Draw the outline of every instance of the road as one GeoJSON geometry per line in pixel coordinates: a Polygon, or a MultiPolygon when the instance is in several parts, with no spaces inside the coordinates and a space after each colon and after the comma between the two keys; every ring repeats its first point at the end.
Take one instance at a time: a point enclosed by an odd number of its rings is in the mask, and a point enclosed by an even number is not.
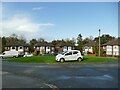
{"type": "Polygon", "coordinates": [[[3,72],[2,75],[2,87],[5,88],[118,88],[118,64],[117,62],[112,63],[96,64],[31,64],[19,63],[7,62],[3,62],[2,65],[3,72]]]}

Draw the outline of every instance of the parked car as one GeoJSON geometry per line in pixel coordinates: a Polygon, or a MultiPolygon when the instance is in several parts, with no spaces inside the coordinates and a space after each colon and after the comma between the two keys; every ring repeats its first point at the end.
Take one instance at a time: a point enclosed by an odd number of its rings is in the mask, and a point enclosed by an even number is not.
{"type": "Polygon", "coordinates": [[[58,52],[56,51],[52,52],[51,51],[51,55],[55,56],[58,55],[58,52]]]}
{"type": "Polygon", "coordinates": [[[19,52],[18,58],[19,57],[23,57],[24,56],[24,52],[19,52]]]}
{"type": "Polygon", "coordinates": [[[0,53],[0,57],[3,58],[14,57],[18,57],[19,54],[18,51],[4,51],[1,55],[0,53]]]}
{"type": "Polygon", "coordinates": [[[22,57],[30,57],[34,55],[30,53],[29,53],[26,52],[24,56],[22,57]]]}
{"type": "Polygon", "coordinates": [[[72,50],[63,52],[62,53],[57,55],[56,57],[56,61],[60,61],[61,62],[75,60],[82,61],[83,57],[81,54],[82,53],[78,50],[72,50]]]}

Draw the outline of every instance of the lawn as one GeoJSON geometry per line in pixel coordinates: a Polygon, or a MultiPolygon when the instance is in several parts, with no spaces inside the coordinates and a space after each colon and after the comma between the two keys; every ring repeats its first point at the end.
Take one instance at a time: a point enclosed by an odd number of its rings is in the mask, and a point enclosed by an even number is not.
{"type": "MultiPolygon", "coordinates": [[[[59,63],[61,62],[56,62],[55,60],[55,56],[35,56],[31,57],[27,57],[15,58],[11,58],[7,60],[4,61],[11,62],[18,62],[33,63],[59,63]]],[[[82,63],[80,64],[85,63],[98,63],[111,62],[118,61],[118,58],[108,57],[104,57],[90,56],[84,56],[84,57],[83,61],[79,62],[78,61],[66,62],[62,62],[65,63],[70,63],[75,64],[73,63],[77,64],[75,63],[82,63]]]]}

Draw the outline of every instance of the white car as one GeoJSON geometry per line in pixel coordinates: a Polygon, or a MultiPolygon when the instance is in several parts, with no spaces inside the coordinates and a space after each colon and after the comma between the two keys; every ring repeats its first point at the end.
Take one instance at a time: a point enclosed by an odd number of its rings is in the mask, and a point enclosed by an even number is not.
{"type": "Polygon", "coordinates": [[[0,53],[0,57],[3,58],[16,57],[18,57],[18,51],[4,51],[1,55],[0,53]]]}
{"type": "Polygon", "coordinates": [[[28,53],[24,53],[26,54],[22,57],[30,57],[34,55],[29,53],[28,53]]]}
{"type": "Polygon", "coordinates": [[[56,57],[56,61],[60,61],[61,62],[75,60],[82,61],[83,57],[81,54],[82,53],[78,50],[72,50],[68,51],[65,51],[60,54],[59,53],[56,57]]]}

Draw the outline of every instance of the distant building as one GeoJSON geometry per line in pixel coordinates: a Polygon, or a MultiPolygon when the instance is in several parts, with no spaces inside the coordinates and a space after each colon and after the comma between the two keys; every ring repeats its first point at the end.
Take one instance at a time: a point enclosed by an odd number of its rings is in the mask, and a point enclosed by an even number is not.
{"type": "Polygon", "coordinates": [[[68,50],[73,50],[74,48],[74,44],[73,44],[69,42],[61,42],[59,43],[55,46],[55,47],[58,52],[60,52],[68,50]]]}
{"type": "Polygon", "coordinates": [[[106,50],[106,55],[111,56],[120,56],[120,38],[116,39],[114,39],[102,45],[104,50],[105,52],[106,50]]]}
{"type": "Polygon", "coordinates": [[[91,41],[89,42],[86,44],[85,44],[83,49],[85,53],[89,53],[93,54],[94,53],[93,50],[95,46],[99,46],[98,45],[95,41],[91,41]]]}
{"type": "Polygon", "coordinates": [[[19,51],[17,52],[21,53],[29,52],[29,44],[23,43],[16,42],[12,43],[6,43],[5,47],[5,51],[19,51]]]}
{"type": "Polygon", "coordinates": [[[51,43],[43,42],[39,42],[41,43],[37,43],[34,47],[35,52],[37,52],[37,55],[47,53],[52,53],[50,52],[54,51],[54,47],[51,43]]]}

